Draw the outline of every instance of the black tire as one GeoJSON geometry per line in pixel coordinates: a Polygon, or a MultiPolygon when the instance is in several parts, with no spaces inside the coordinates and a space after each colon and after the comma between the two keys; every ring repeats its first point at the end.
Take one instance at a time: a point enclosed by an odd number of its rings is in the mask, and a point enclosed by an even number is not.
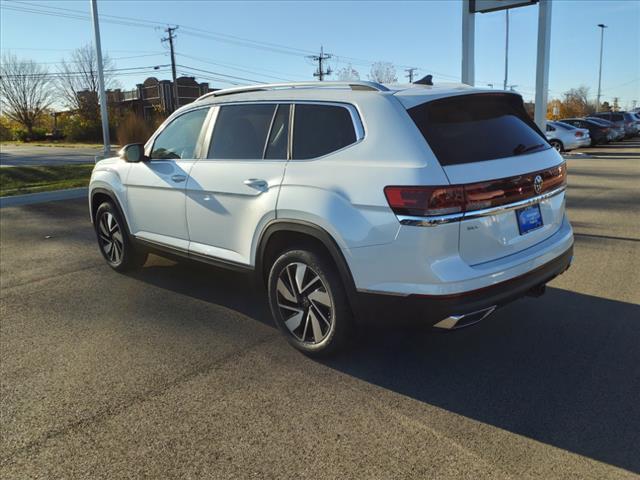
{"type": "Polygon", "coordinates": [[[131,271],[140,268],[146,262],[148,254],[147,252],[135,247],[130,238],[126,224],[119,211],[111,202],[104,202],[98,208],[94,220],[94,226],[100,251],[110,267],[119,272],[131,271]]]}
{"type": "Polygon", "coordinates": [[[552,140],[548,143],[550,143],[550,145],[560,153],[564,151],[564,148],[562,142],[558,140],[552,140]]]}
{"type": "Polygon", "coordinates": [[[352,330],[353,318],[343,284],[333,262],[321,253],[305,248],[284,251],[271,266],[267,284],[270,308],[275,322],[290,344],[307,355],[315,357],[327,356],[335,353],[345,346],[352,330]],[[296,281],[301,265],[305,266],[300,281],[296,281]],[[295,327],[300,314],[299,324],[295,327]]]}

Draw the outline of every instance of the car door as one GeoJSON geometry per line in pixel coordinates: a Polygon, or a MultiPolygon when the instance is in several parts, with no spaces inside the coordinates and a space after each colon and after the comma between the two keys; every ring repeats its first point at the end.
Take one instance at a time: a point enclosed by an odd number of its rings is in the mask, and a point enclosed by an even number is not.
{"type": "Polygon", "coordinates": [[[190,255],[216,259],[237,264],[251,265],[255,262],[251,257],[252,245],[263,226],[275,217],[276,203],[289,152],[289,104],[262,103],[246,104],[217,105],[214,109],[206,138],[209,139],[206,157],[194,164],[187,183],[186,198],[186,212],[190,238],[189,249],[190,255]]]}
{"type": "Polygon", "coordinates": [[[196,159],[200,157],[201,133],[210,108],[206,107],[188,111],[172,119],[160,129],[156,135],[147,143],[145,150],[148,160],[132,164],[126,182],[130,228],[132,234],[143,240],[187,251],[189,239],[185,215],[185,191],[189,172],[196,159]]]}

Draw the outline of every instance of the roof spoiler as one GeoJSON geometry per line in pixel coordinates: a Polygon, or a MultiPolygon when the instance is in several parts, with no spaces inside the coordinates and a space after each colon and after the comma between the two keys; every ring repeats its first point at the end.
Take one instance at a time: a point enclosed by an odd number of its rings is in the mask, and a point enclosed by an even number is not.
{"type": "Polygon", "coordinates": [[[433,76],[429,74],[422,78],[414,82],[414,84],[418,84],[423,85],[433,86],[433,82],[432,80],[433,76]]]}

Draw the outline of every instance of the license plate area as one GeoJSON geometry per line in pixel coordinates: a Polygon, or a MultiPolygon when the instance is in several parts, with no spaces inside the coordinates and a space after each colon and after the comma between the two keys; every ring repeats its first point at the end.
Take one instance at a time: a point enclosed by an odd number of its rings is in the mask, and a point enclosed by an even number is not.
{"type": "Polygon", "coordinates": [[[539,204],[535,204],[521,209],[516,210],[516,214],[518,225],[520,235],[524,235],[543,226],[543,222],[539,204]]]}

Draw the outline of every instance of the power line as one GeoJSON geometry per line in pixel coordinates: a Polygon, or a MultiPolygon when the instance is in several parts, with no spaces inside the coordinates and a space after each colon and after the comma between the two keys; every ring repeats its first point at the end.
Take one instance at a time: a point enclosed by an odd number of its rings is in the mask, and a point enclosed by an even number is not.
{"type": "Polygon", "coordinates": [[[406,76],[409,80],[409,83],[413,83],[414,73],[416,70],[417,72],[417,68],[413,67],[411,67],[404,70],[408,73],[407,74],[406,76]]]}
{"type": "Polygon", "coordinates": [[[274,79],[278,80],[287,81],[291,81],[291,78],[288,78],[261,73],[264,71],[275,73],[282,73],[277,71],[264,69],[256,70],[250,70],[247,66],[243,65],[229,63],[215,62],[205,58],[192,56],[177,52],[180,56],[197,61],[208,64],[222,66],[230,69],[274,79]]]}
{"type": "Polygon", "coordinates": [[[198,72],[207,73],[211,74],[225,77],[242,81],[246,81],[252,83],[266,83],[257,80],[240,77],[235,76],[207,70],[187,66],[183,65],[176,65],[179,67],[198,72]]]}
{"type": "MultiPolygon", "coordinates": [[[[87,72],[78,71],[76,72],[46,72],[34,74],[16,74],[2,75],[8,78],[25,77],[25,78],[46,76],[53,77],[67,77],[82,76],[87,74],[87,72]]],[[[115,72],[127,72],[130,74],[136,74],[145,73],[145,71],[156,71],[164,67],[170,67],[169,63],[164,65],[160,65],[140,67],[133,67],[113,69],[104,70],[104,72],[112,73],[115,72]],[[128,72],[132,70],[136,72],[128,72]]],[[[127,73],[122,73],[119,75],[124,75],[127,73]]]]}

